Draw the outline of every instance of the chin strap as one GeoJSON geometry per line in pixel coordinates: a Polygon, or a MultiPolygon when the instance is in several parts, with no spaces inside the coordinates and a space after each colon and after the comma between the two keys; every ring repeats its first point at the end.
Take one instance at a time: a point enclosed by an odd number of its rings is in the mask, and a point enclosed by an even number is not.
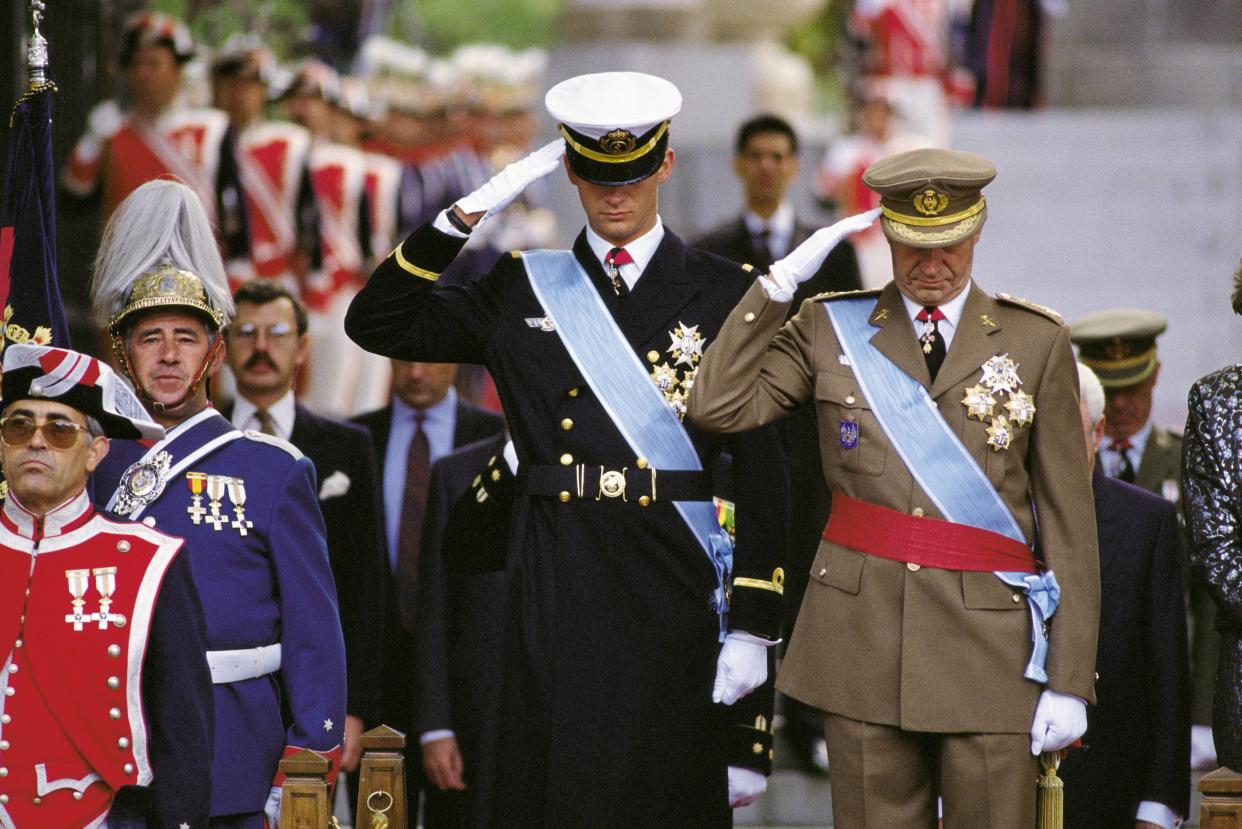
{"type": "MultiPolygon", "coordinates": [[[[138,396],[143,403],[149,406],[153,413],[161,413],[178,408],[196,393],[203,381],[210,365],[214,358],[224,347],[223,333],[218,332],[214,338],[212,344],[192,379],[184,395],[173,403],[167,404],[154,400],[143,387],[134,369],[122,335],[111,333],[112,349],[125,374],[133,385],[138,396]]],[[[210,403],[210,389],[208,388],[208,400],[210,403]]]]}

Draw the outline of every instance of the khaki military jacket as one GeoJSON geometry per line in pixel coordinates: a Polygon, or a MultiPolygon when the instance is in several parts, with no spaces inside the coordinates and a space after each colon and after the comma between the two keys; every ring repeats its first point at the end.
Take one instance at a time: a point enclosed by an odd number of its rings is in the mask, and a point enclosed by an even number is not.
{"type": "MultiPolygon", "coordinates": [[[[778,679],[778,688],[811,705],[842,716],[914,730],[953,732],[1027,732],[1042,686],[1022,677],[1031,649],[1031,618],[1024,598],[989,572],[962,572],[913,566],[823,542],[813,563],[811,579],[778,679]]],[[[1090,476],[1078,403],[1077,378],[1067,329],[1053,311],[1002,295],[996,299],[972,285],[950,348],[933,385],[899,292],[892,283],[875,296],[873,345],[928,389],[941,413],[1014,514],[1028,541],[1035,543],[1035,512],[1039,523],[1037,554],[1057,574],[1062,602],[1050,624],[1047,687],[1092,701],[1099,604],[1098,554],[1090,476]],[[996,417],[970,418],[962,399],[981,382],[985,361],[1007,355],[1037,409],[1030,425],[1015,427],[1007,450],[989,446],[989,429],[996,417]]],[[[834,294],[808,300],[793,319],[782,327],[787,304],[771,300],[758,283],[743,298],[704,357],[689,400],[688,417],[701,428],[731,433],[776,420],[805,401],[814,400],[824,473],[831,491],[931,520],[942,518],[881,430],[845,358],[823,304],[834,294]],[[857,442],[842,438],[842,420],[858,423],[857,442]]],[[[995,414],[1005,415],[1006,393],[997,393],[995,414]]]]}

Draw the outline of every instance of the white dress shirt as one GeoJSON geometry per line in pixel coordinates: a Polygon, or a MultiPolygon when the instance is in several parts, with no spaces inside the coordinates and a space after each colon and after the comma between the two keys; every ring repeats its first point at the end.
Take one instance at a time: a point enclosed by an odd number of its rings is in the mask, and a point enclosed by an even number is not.
{"type": "MultiPolygon", "coordinates": [[[[276,436],[286,441],[290,440],[296,414],[294,393],[291,389],[287,393],[266,410],[272,419],[276,436]]],[[[234,403],[231,421],[236,428],[246,430],[262,431],[262,425],[259,420],[257,407],[247,399],[239,394],[234,403]]]]}

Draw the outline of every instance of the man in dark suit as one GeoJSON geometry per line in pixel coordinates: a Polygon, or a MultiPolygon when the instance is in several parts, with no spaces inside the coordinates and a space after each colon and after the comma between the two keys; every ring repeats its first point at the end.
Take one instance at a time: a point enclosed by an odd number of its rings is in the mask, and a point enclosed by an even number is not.
{"type": "MultiPolygon", "coordinates": [[[[818,228],[800,221],[787,197],[788,188],[800,172],[798,136],[788,122],[774,115],[759,115],[742,124],[737,134],[732,167],[742,186],[745,204],[741,215],[720,225],[692,242],[693,246],[742,264],[750,264],[759,272],[765,272],[773,262],[784,257],[818,228]]],[[[798,288],[793,305],[797,309],[803,299],[821,292],[855,290],[862,288],[856,255],[850,240],[843,240],[831,250],[818,272],[798,288]]]]}
{"type": "Polygon", "coordinates": [[[731,807],[757,797],[765,784],[761,772],[728,767],[726,714],[717,703],[732,704],[765,681],[769,647],[778,640],[788,483],[778,434],[768,428],[726,438],[708,436],[680,419],[702,354],[754,275],[719,257],[690,248],[660,222],[657,192],[676,166],[668,129],[682,99],[673,84],[649,75],[628,72],[587,75],[563,81],[545,99],[562,137],[511,166],[412,234],[378,269],[350,306],[345,329],[363,347],[394,358],[483,363],[495,379],[520,461],[517,496],[507,550],[504,693],[501,707],[495,798],[512,826],[728,826],[731,807]],[[439,278],[477,225],[512,201],[528,184],[560,168],[577,191],[587,220],[571,251],[530,252],[503,257],[488,274],[465,285],[443,285],[439,278]],[[712,509],[711,466],[725,446],[733,455],[739,520],[730,573],[725,563],[729,548],[712,509]]]}
{"type": "MultiPolygon", "coordinates": [[[[418,583],[432,464],[456,448],[501,434],[504,424],[502,417],[458,400],[453,384],[457,365],[448,363],[416,363],[393,360],[393,396],[389,407],[355,417],[354,422],[368,429],[375,443],[382,482],[383,524],[387,540],[388,564],[383,582],[387,605],[380,708],[383,722],[407,734],[406,767],[407,795],[413,815],[423,780],[419,753],[413,749],[421,734],[414,718],[415,693],[421,676],[415,663],[415,638],[418,631],[418,583]]],[[[440,788],[427,785],[424,822],[427,827],[457,825],[461,808],[453,797],[439,797],[440,788]]],[[[429,753],[446,748],[433,742],[429,753]]]]}
{"type": "MultiPolygon", "coordinates": [[[[1101,576],[1101,611],[1097,665],[1097,704],[1088,709],[1088,725],[1081,750],[1071,751],[1059,770],[1065,782],[1065,826],[1069,829],[1172,829],[1188,814],[1190,787],[1189,736],[1189,675],[1183,594],[1181,533],[1173,503],[1105,474],[1097,463],[1092,476],[1099,543],[1101,576]]],[[[1081,409],[1089,453],[1093,462],[1104,434],[1104,391],[1093,372],[1080,364],[1081,409]]]]}
{"type": "MultiPolygon", "coordinates": [[[[744,213],[692,242],[694,246],[742,264],[752,264],[760,273],[810,236],[817,228],[799,221],[786,197],[788,187],[800,172],[798,136],[789,123],[775,115],[760,115],[741,124],[736,139],[733,169],[742,185],[745,201],[744,213]]],[[[799,494],[790,502],[789,551],[785,572],[784,632],[787,641],[809,580],[808,576],[832,502],[819,462],[817,430],[813,408],[805,405],[791,414],[783,430],[789,462],[790,492],[799,494]]],[[[806,298],[823,292],[857,290],[863,287],[853,244],[848,238],[835,245],[815,275],[798,287],[788,313],[792,315],[806,298]]],[[[822,772],[816,744],[823,736],[821,713],[782,694],[780,704],[786,720],[784,732],[798,766],[807,771],[822,772]]]]}
{"type": "Polygon", "coordinates": [[[379,688],[383,609],[384,549],[378,510],[378,478],[371,438],[363,428],[318,416],[294,400],[293,380],[309,349],[306,308],[277,280],[257,279],[243,284],[234,296],[238,311],[228,331],[227,361],[237,382],[238,397],[223,414],[238,428],[255,430],[287,440],[309,457],[315,466],[319,505],[325,521],[330,564],[336,585],[347,661],[347,712],[341,768],[355,774],[360,758],[359,738],[365,728],[379,724],[379,688]]]}
{"type": "Polygon", "coordinates": [[[495,717],[502,681],[504,570],[508,526],[513,500],[514,475],[506,454],[506,437],[501,434],[459,448],[437,462],[432,469],[418,573],[418,603],[414,673],[417,678],[413,725],[423,750],[423,770],[429,783],[443,792],[445,801],[456,803],[457,825],[485,828],[492,825],[487,816],[495,762],[495,717]]]}

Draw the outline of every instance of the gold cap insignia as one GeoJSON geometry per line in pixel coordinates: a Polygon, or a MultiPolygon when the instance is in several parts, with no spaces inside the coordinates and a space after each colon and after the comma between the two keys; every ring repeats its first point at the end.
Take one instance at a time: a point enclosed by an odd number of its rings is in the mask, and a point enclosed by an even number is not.
{"type": "Polygon", "coordinates": [[[599,145],[604,152],[613,155],[622,155],[633,152],[637,145],[637,137],[626,129],[617,129],[608,133],[599,139],[599,145]]]}
{"type": "Polygon", "coordinates": [[[936,216],[947,208],[949,201],[949,196],[929,187],[915,194],[912,199],[914,207],[918,213],[927,216],[936,216]]]}

